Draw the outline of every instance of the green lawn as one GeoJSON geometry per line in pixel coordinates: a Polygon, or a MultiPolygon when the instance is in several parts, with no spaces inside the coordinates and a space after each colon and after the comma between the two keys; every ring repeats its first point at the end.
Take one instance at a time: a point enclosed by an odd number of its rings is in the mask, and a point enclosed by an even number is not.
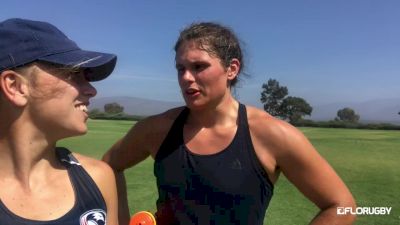
{"type": "MultiPolygon", "coordinates": [[[[318,150],[334,168],[348,186],[356,199],[358,206],[373,207],[392,207],[391,216],[359,216],[356,225],[375,225],[400,224],[400,131],[384,131],[341,129],[315,128],[300,128],[318,150]]],[[[318,212],[317,208],[300,194],[282,175],[275,187],[274,195],[268,210],[265,224],[273,225],[288,224],[292,225],[305,224],[318,212]]],[[[118,139],[124,135],[134,122],[128,121],[113,121],[91,120],[89,124],[89,132],[85,136],[63,140],[57,145],[68,147],[72,150],[80,153],[98,158],[118,139]]],[[[126,171],[129,199],[132,213],[141,210],[155,211],[155,203],[157,195],[153,173],[153,159],[148,159],[137,166],[126,171]]]]}

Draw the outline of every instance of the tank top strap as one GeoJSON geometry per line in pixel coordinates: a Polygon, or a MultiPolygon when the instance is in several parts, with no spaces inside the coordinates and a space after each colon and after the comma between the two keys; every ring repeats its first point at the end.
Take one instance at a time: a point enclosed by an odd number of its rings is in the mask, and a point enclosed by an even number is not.
{"type": "Polygon", "coordinates": [[[246,106],[243,104],[239,102],[239,116],[238,114],[239,125],[244,125],[242,126],[248,127],[247,118],[246,106]]]}
{"type": "Polygon", "coordinates": [[[156,161],[160,160],[169,155],[173,150],[178,148],[183,142],[183,128],[189,114],[190,110],[189,108],[185,107],[179,114],[173,123],[166,137],[159,148],[155,158],[156,161]]]}
{"type": "Polygon", "coordinates": [[[71,151],[66,148],[62,147],[56,147],[56,154],[59,160],[67,169],[72,183],[74,187],[76,197],[78,204],[82,205],[86,208],[94,205],[100,208],[105,209],[105,202],[100,190],[95,182],[89,174],[83,167],[79,161],[74,157],[71,151]]]}
{"type": "Polygon", "coordinates": [[[175,120],[173,125],[172,128],[178,129],[182,129],[186,121],[189,114],[190,110],[188,107],[184,107],[184,109],[183,109],[175,120]]]}
{"type": "Polygon", "coordinates": [[[246,147],[244,148],[237,148],[238,151],[243,151],[241,150],[246,149],[250,151],[254,151],[254,150],[251,139],[247,116],[246,106],[243,104],[239,102],[238,119],[238,128],[234,141],[242,143],[239,145],[243,145],[246,147]]]}
{"type": "Polygon", "coordinates": [[[77,159],[73,156],[71,151],[66,148],[62,147],[57,147],[56,150],[56,155],[58,159],[66,168],[70,168],[72,164],[73,165],[77,165],[81,166],[81,165],[77,159]]]}
{"type": "MultiPolygon", "coordinates": [[[[244,137],[246,142],[248,143],[252,143],[251,139],[249,126],[248,123],[247,113],[246,106],[243,104],[239,102],[239,106],[238,121],[238,130],[244,137]]],[[[248,146],[252,149],[253,148],[252,144],[251,146],[248,146]]]]}
{"type": "Polygon", "coordinates": [[[273,189],[273,184],[270,180],[267,174],[257,156],[254,149],[253,143],[251,137],[250,128],[248,122],[246,106],[244,104],[240,103],[239,104],[239,125],[238,129],[240,129],[240,132],[243,138],[248,150],[247,152],[250,158],[254,168],[255,168],[260,177],[260,179],[265,181],[272,191],[273,189]]]}

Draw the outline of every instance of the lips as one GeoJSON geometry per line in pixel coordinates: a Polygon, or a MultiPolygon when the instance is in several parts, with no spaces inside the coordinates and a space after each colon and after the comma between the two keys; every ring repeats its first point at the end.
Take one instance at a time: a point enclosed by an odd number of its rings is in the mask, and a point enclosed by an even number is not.
{"type": "Polygon", "coordinates": [[[193,88],[189,88],[185,90],[185,94],[191,96],[193,96],[198,94],[201,92],[197,89],[193,88]]]}
{"type": "Polygon", "coordinates": [[[86,113],[88,112],[88,108],[86,107],[90,104],[88,103],[78,103],[80,104],[76,104],[75,107],[77,109],[81,111],[86,113]]]}

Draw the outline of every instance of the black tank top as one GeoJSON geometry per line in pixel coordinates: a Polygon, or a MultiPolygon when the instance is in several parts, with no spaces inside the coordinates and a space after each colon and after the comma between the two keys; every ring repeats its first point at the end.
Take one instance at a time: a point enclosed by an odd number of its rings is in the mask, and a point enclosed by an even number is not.
{"type": "MultiPolygon", "coordinates": [[[[6,208],[6,207],[0,200],[0,224],[3,225],[87,225],[91,224],[102,225],[106,225],[106,205],[101,193],[94,181],[84,169],[70,151],[64,148],[57,148],[56,151],[58,158],[63,164],[66,167],[75,192],[75,203],[72,209],[63,216],[55,220],[45,221],[39,221],[26,219],[16,215],[6,208]]],[[[37,204],[41,204],[39,201],[37,204]]]]}
{"type": "Polygon", "coordinates": [[[246,106],[239,104],[238,126],[235,136],[227,148],[215,154],[209,155],[200,155],[192,153],[186,148],[183,138],[183,128],[189,112],[188,108],[184,109],[174,122],[167,136],[160,147],[155,158],[154,171],[157,181],[159,196],[157,203],[157,211],[156,216],[158,225],[180,224],[185,225],[262,225],[266,210],[273,193],[273,186],[255,153],[251,139],[247,119],[246,106]]]}

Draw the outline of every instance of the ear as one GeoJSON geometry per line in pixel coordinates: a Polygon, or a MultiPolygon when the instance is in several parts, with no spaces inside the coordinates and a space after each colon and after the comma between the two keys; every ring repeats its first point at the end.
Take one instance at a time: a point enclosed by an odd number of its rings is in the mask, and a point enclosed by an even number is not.
{"type": "Polygon", "coordinates": [[[26,78],[23,77],[23,76],[16,72],[11,70],[7,70],[0,73],[0,87],[2,92],[6,99],[7,99],[12,103],[17,106],[22,106],[26,105],[27,101],[28,92],[29,90],[26,78]]]}
{"type": "Polygon", "coordinates": [[[240,61],[238,59],[234,58],[231,61],[229,66],[228,67],[228,80],[231,81],[235,79],[238,75],[240,70],[240,61]]]}

